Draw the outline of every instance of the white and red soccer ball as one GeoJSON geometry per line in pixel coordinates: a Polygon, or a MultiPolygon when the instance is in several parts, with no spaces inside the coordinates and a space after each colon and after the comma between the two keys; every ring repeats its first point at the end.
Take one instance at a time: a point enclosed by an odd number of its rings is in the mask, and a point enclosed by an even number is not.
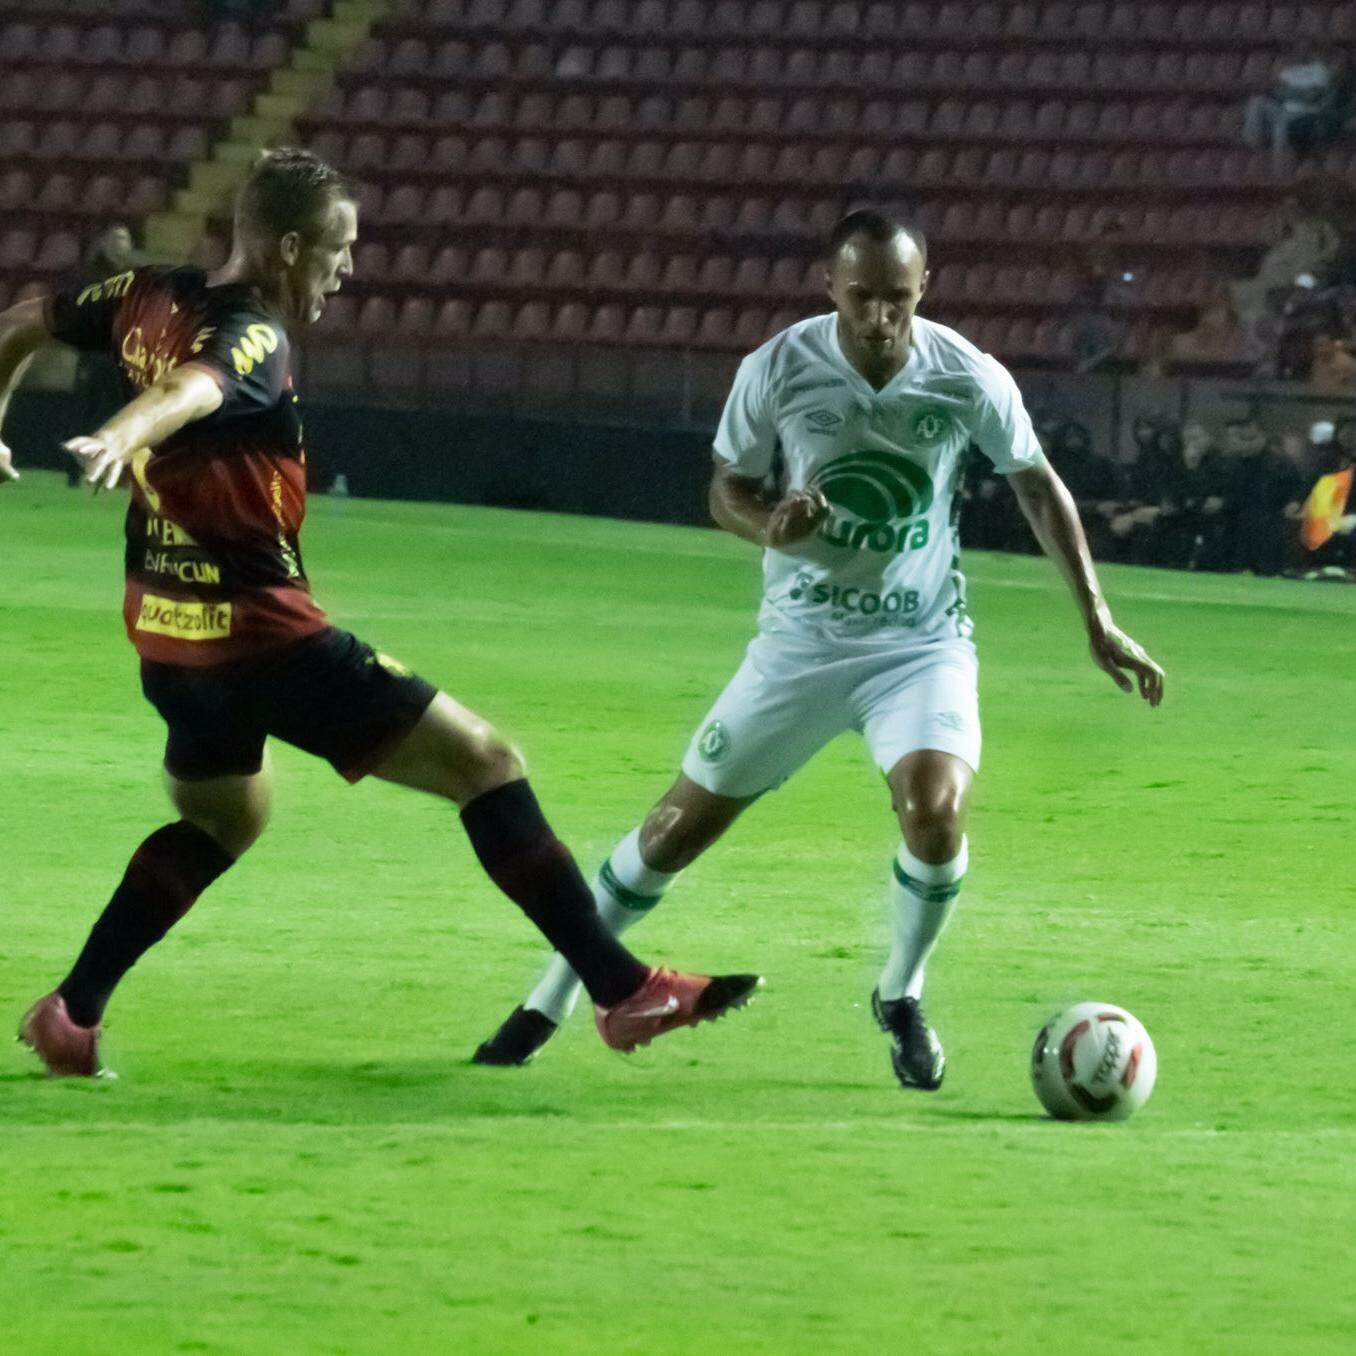
{"type": "Polygon", "coordinates": [[[1032,1054],[1031,1077],[1036,1094],[1049,1113],[1060,1120],[1123,1121],[1146,1102],[1154,1087],[1157,1065],[1155,1048],[1144,1026],[1128,1011],[1112,1004],[1087,1002],[1071,1006],[1048,1021],[1037,1036],[1032,1054]]]}

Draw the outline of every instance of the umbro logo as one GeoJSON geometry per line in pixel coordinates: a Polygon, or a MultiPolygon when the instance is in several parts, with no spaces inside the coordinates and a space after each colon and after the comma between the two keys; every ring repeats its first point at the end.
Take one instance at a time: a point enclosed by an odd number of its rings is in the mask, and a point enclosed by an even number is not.
{"type": "Polygon", "coordinates": [[[816,432],[825,433],[833,432],[842,426],[844,422],[843,417],[829,410],[821,408],[810,412],[806,417],[807,421],[816,432]]]}

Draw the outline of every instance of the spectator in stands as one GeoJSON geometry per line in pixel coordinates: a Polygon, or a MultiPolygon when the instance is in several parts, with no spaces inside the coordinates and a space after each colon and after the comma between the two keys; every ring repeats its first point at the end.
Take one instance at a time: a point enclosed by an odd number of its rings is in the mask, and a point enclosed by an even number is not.
{"type": "Polygon", "coordinates": [[[1110,524],[1120,511],[1121,488],[1119,470],[1110,460],[1097,454],[1089,428],[1078,421],[1067,419],[1040,423],[1037,429],[1042,446],[1076,502],[1093,554],[1105,560],[1114,554],[1110,524]]]}
{"type": "Polygon", "coordinates": [[[1191,570],[1220,570],[1228,564],[1228,518],[1233,490],[1228,465],[1214,447],[1212,435],[1203,425],[1194,422],[1184,427],[1175,442],[1177,463],[1166,471],[1165,483],[1157,488],[1158,497],[1152,516],[1145,518],[1137,556],[1142,562],[1191,570]]]}
{"type": "Polygon", "coordinates": [[[1171,342],[1170,351],[1172,362],[1179,366],[1242,364],[1247,358],[1247,332],[1234,307],[1228,285],[1220,285],[1205,305],[1194,329],[1176,336],[1171,342]]]}
{"type": "Polygon", "coordinates": [[[1285,201],[1282,219],[1282,236],[1267,250],[1254,277],[1230,283],[1233,304],[1246,326],[1256,316],[1269,308],[1269,296],[1278,289],[1286,292],[1297,286],[1314,286],[1324,267],[1336,253],[1341,242],[1340,230],[1329,215],[1308,199],[1293,195],[1285,201]]]}
{"type": "Polygon", "coordinates": [[[1306,499],[1300,533],[1303,575],[1308,579],[1334,579],[1356,583],[1356,418],[1345,418],[1335,425],[1316,425],[1310,441],[1319,444],[1320,454],[1316,462],[1319,474],[1306,499]]]}
{"type": "Polygon", "coordinates": [[[1071,299],[1072,322],[1070,336],[1075,369],[1079,373],[1110,370],[1120,366],[1127,329],[1125,323],[1112,314],[1112,307],[1126,303],[1137,281],[1136,272],[1123,257],[1124,227],[1118,217],[1104,223],[1099,238],[1088,250],[1081,276],[1071,299]]]}
{"type": "Polygon", "coordinates": [[[1244,325],[1243,359],[1250,367],[1252,376],[1260,378],[1277,378],[1280,374],[1280,355],[1286,327],[1286,311],[1290,293],[1290,288],[1278,287],[1270,290],[1266,295],[1266,303],[1263,309],[1253,314],[1244,325]]]}
{"type": "Polygon", "coordinates": [[[1335,62],[1324,56],[1321,48],[1310,39],[1298,42],[1278,72],[1271,92],[1254,94],[1249,98],[1245,111],[1244,139],[1252,147],[1260,149],[1270,146],[1275,159],[1282,160],[1290,149],[1292,128],[1296,123],[1321,116],[1327,110],[1338,91],[1339,70],[1335,62]]]}
{"type": "Polygon", "coordinates": [[[1352,355],[1345,337],[1328,333],[1321,333],[1313,336],[1311,364],[1308,381],[1308,389],[1315,394],[1349,397],[1356,396],[1356,356],[1352,355]]]}
{"type": "Polygon", "coordinates": [[[1255,418],[1233,421],[1225,427],[1224,449],[1229,458],[1229,481],[1234,511],[1229,515],[1230,529],[1227,557],[1230,569],[1249,570],[1258,575],[1276,575],[1298,564],[1298,526],[1302,513],[1302,504],[1313,480],[1305,465],[1305,441],[1300,435],[1287,435],[1278,440],[1271,439],[1255,418]]]}
{"type": "Polygon", "coordinates": [[[1118,477],[1119,494],[1107,519],[1106,559],[1126,562],[1151,563],[1148,554],[1148,542],[1153,525],[1160,511],[1158,506],[1163,490],[1176,465],[1180,447],[1181,432],[1170,420],[1140,415],[1133,421],[1132,434],[1136,447],[1135,458],[1118,477]]]}

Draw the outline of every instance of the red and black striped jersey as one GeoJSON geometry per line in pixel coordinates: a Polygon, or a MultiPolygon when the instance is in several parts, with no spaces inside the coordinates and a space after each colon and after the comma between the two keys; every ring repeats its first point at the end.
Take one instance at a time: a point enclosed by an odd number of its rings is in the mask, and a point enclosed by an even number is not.
{"type": "Polygon", "coordinates": [[[48,324],[55,337],[79,348],[109,351],[118,363],[130,397],[186,363],[208,372],[221,387],[224,402],[214,414],[190,424],[155,449],[136,453],[131,464],[131,501],[126,521],[126,588],[124,614],[129,636],[143,658],[194,667],[231,662],[320,631],[330,623],[311,597],[298,541],[305,510],[305,459],[302,424],[290,369],[287,331],[250,288],[239,285],[209,286],[201,269],[143,268],[53,296],[48,303],[48,324]]]}

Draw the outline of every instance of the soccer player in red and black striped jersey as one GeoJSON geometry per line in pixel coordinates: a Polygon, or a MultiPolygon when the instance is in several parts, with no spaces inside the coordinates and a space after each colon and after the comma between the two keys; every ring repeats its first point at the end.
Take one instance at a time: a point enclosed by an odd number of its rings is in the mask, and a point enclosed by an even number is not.
{"type": "MultiPolygon", "coordinates": [[[[192,268],[130,270],[93,285],[0,312],[0,418],[31,352],[52,341],[113,352],[131,401],[100,429],[65,445],[97,491],[127,484],[125,624],[141,659],[142,689],[167,723],[166,769],[178,819],[153,832],[140,846],[67,977],[28,1011],[19,1033],[55,1074],[98,1074],[98,1036],[105,1005],[124,974],[258,838],[267,820],[270,777],[264,745],[271,735],[328,760],[349,782],[370,775],[454,801],[483,868],[579,972],[595,1003],[605,1043],[623,1050],[743,1004],[759,981],[755,976],[706,977],[647,967],[619,944],[600,920],[589,887],[538,807],[519,756],[485,720],[330,622],[311,596],[298,541],[305,507],[305,453],[289,360],[291,332],[314,322],[350,272],[358,218],[353,190],[339,174],[307,151],[279,150],[263,153],[238,196],[231,258],[214,277],[192,268]]],[[[0,483],[17,478],[9,451],[0,441],[0,483]]]]}

